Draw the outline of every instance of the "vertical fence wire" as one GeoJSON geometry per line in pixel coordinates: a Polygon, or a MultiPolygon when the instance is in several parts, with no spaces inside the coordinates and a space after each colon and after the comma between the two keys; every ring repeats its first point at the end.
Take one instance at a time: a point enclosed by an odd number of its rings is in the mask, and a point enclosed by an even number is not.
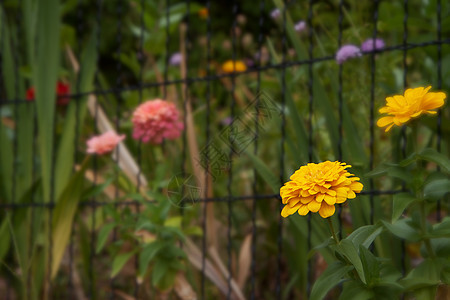
{"type": "MultiPolygon", "coordinates": [[[[403,3],[404,14],[403,23],[403,88],[406,89],[407,87],[407,74],[408,70],[407,61],[408,32],[408,19],[409,15],[408,10],[408,0],[404,0],[403,3]]],[[[401,130],[401,155],[402,159],[406,157],[407,138],[406,135],[406,127],[403,126],[401,130]]],[[[405,243],[403,239],[401,242],[401,269],[403,275],[406,271],[406,264],[405,243]]],[[[405,187],[403,184],[403,190],[405,187]]]]}
{"type": "Polygon", "coordinates": [[[170,52],[170,43],[171,39],[170,30],[170,0],[166,0],[165,6],[165,19],[166,23],[165,30],[165,51],[164,70],[163,75],[164,79],[163,88],[163,93],[162,97],[166,100],[167,94],[167,82],[169,81],[168,76],[168,69],[170,57],[169,50],[170,52]]]}
{"type": "MultiPolygon", "coordinates": [[[[115,84],[116,92],[115,96],[116,96],[115,127],[116,132],[119,132],[120,128],[121,103],[122,97],[120,90],[120,86],[121,88],[123,83],[122,64],[121,60],[122,48],[122,39],[124,0],[117,0],[117,3],[115,13],[117,17],[116,35],[116,43],[117,47],[115,52],[117,61],[116,64],[116,68],[117,76],[115,84]]],[[[115,173],[115,199],[118,199],[119,195],[119,169],[117,168],[115,173]]],[[[120,145],[118,145],[115,151],[116,158],[115,161],[116,165],[118,166],[120,162],[120,145]]],[[[111,278],[111,299],[115,299],[115,280],[111,278]]],[[[117,230],[114,230],[113,235],[113,241],[115,242],[117,239],[117,230]]],[[[115,203],[115,207],[116,209],[120,206],[115,203]]]]}
{"type": "MultiPolygon", "coordinates": [[[[338,66],[338,161],[342,161],[343,152],[342,148],[343,138],[343,65],[340,63],[338,66]]],[[[340,0],[338,6],[339,13],[338,14],[338,48],[339,50],[342,46],[343,20],[343,0],[340,0]]],[[[339,237],[341,240],[343,236],[342,229],[343,231],[342,213],[342,209],[343,205],[339,203],[338,208],[338,219],[339,233],[339,237]]]]}
{"type": "MultiPolygon", "coordinates": [[[[78,0],[77,2],[76,15],[77,24],[76,29],[76,43],[75,56],[79,62],[81,62],[82,44],[83,23],[82,22],[83,18],[82,1],[78,0]]],[[[71,231],[69,239],[68,252],[68,290],[70,294],[74,287],[73,283],[74,259],[74,239],[75,235],[73,223],[70,230],[71,231]]],[[[80,122],[79,118],[80,108],[79,98],[71,98],[71,101],[76,101],[75,106],[76,124],[74,140],[73,142],[74,148],[73,158],[74,164],[72,168],[72,173],[76,172],[75,171],[75,166],[79,163],[77,147],[78,149],[78,142],[80,134],[79,130],[80,122]]],[[[80,91],[81,70],[82,64],[79,63],[80,67],[76,75],[76,84],[75,88],[76,94],[80,94],[81,90],[80,91]]]]}
{"type": "MultiPolygon", "coordinates": [[[[137,59],[139,63],[139,72],[138,83],[139,87],[138,92],[138,103],[141,104],[143,100],[143,81],[145,57],[144,48],[144,34],[146,30],[145,19],[144,19],[146,8],[145,4],[145,0],[140,0],[140,6],[141,10],[139,15],[140,17],[140,30],[138,51],[137,55],[137,59]]],[[[139,139],[136,151],[137,151],[137,158],[138,170],[136,176],[136,182],[137,180],[136,189],[137,193],[139,193],[142,184],[141,180],[142,168],[142,141],[139,139]]],[[[134,297],[139,300],[139,296],[140,286],[138,280],[138,276],[135,276],[134,291],[134,297]]],[[[134,265],[135,271],[138,275],[139,269],[139,256],[137,253],[134,257],[134,265]]],[[[135,201],[135,210],[139,215],[140,209],[140,205],[138,201],[135,201]]]]}
{"type": "MultiPolygon", "coordinates": [[[[100,54],[101,28],[102,10],[103,0],[97,0],[96,3],[95,27],[95,51],[97,56],[95,61],[94,82],[94,87],[99,87],[99,71],[100,71],[98,66],[100,54]]],[[[88,286],[89,298],[91,299],[95,298],[94,280],[93,267],[94,269],[95,246],[96,238],[94,230],[92,230],[90,236],[90,245],[88,274],[89,278],[88,286]]],[[[92,160],[92,171],[93,173],[92,188],[95,188],[97,184],[98,168],[98,160],[96,155],[93,155],[92,160]]],[[[98,115],[98,95],[96,95],[95,100],[95,104],[93,118],[93,124],[94,132],[98,133],[97,125],[98,115]]],[[[96,198],[94,195],[90,200],[91,216],[91,220],[92,226],[94,229],[95,221],[95,217],[96,205],[95,207],[96,198]]]]}
{"type": "Polygon", "coordinates": [[[14,119],[15,123],[13,143],[13,150],[14,154],[13,159],[12,179],[12,183],[11,200],[12,204],[16,204],[17,178],[18,156],[18,137],[20,132],[20,128],[19,111],[21,105],[19,101],[20,97],[19,77],[20,61],[20,51],[17,50],[22,46],[20,41],[22,30],[21,21],[21,12],[22,4],[21,0],[18,0],[18,8],[15,17],[16,26],[15,39],[11,39],[11,41],[15,41],[15,45],[13,42],[13,46],[16,51],[13,51],[14,67],[14,119]]]}
{"type": "MultiPolygon", "coordinates": [[[[259,60],[255,63],[258,65],[256,88],[256,97],[254,125],[255,132],[254,133],[254,150],[253,154],[257,157],[258,151],[258,145],[259,127],[258,125],[260,100],[261,94],[261,71],[260,67],[262,63],[262,53],[264,37],[263,30],[264,22],[265,4],[265,0],[259,0],[259,19],[258,23],[259,27],[258,38],[258,52],[256,59],[259,60]]],[[[252,200],[251,228],[252,232],[251,253],[250,276],[250,300],[255,300],[256,279],[256,253],[257,231],[256,219],[257,215],[257,201],[255,196],[252,200]]],[[[253,195],[258,195],[257,182],[258,177],[256,167],[253,170],[253,178],[252,189],[253,195]]]]}
{"type": "MultiPolygon", "coordinates": [[[[201,225],[203,234],[202,237],[202,245],[201,280],[201,284],[200,289],[201,299],[205,299],[205,272],[207,249],[207,223],[208,211],[207,209],[209,204],[205,202],[202,205],[202,221],[201,225]]],[[[209,79],[211,75],[211,40],[212,36],[211,19],[211,0],[206,1],[206,8],[208,12],[206,23],[206,75],[209,79]]],[[[205,140],[206,149],[210,148],[211,132],[210,124],[211,122],[210,116],[211,110],[211,80],[206,80],[206,87],[205,95],[206,103],[206,113],[205,140]]],[[[205,151],[204,187],[204,198],[207,199],[210,187],[209,184],[209,172],[210,168],[209,155],[209,151],[205,151]]],[[[203,159],[199,157],[198,159],[203,159]]]]}
{"type": "MultiPolygon", "coordinates": [[[[4,78],[5,74],[3,73],[4,57],[3,52],[4,54],[5,48],[5,34],[6,30],[5,29],[6,23],[5,19],[6,15],[4,9],[4,0],[0,0],[0,8],[1,20],[0,45],[0,84],[1,92],[7,94],[5,93],[4,78]]],[[[10,291],[9,286],[10,288],[9,280],[7,280],[7,283],[5,292],[5,296],[6,300],[10,300],[10,291]]],[[[2,115],[3,111],[3,103],[0,102],[0,116],[2,115]]],[[[2,141],[3,134],[0,134],[0,145],[3,144],[2,141]]],[[[1,157],[3,150],[1,146],[0,149],[0,157],[1,157]]],[[[0,127],[2,130],[4,125],[0,123],[0,127]]],[[[9,217],[6,214],[5,217],[9,217]]]]}
{"type": "Polygon", "coordinates": [[[14,121],[15,123],[13,141],[13,158],[12,167],[13,165],[12,174],[12,180],[11,203],[14,205],[17,201],[16,197],[17,187],[17,179],[18,157],[18,145],[20,130],[21,130],[20,125],[19,109],[21,108],[22,104],[20,104],[19,99],[21,98],[19,85],[20,53],[17,49],[21,49],[21,38],[22,24],[21,26],[22,19],[21,17],[22,1],[18,0],[18,7],[17,11],[15,15],[15,21],[17,26],[15,33],[15,38],[16,39],[12,38],[13,32],[11,35],[10,40],[15,50],[13,50],[14,70],[14,121]]]}
{"type": "MultiPolygon", "coordinates": [[[[184,39],[184,51],[182,61],[184,61],[184,79],[183,102],[183,125],[185,129],[182,135],[182,149],[181,172],[183,178],[186,178],[186,171],[187,151],[188,147],[187,142],[187,113],[192,114],[189,91],[190,87],[189,68],[189,54],[191,46],[190,33],[190,0],[186,0],[186,9],[184,39]]],[[[182,216],[184,213],[184,203],[183,200],[180,204],[180,212],[182,216]]],[[[182,190],[181,193],[184,194],[186,188],[184,184],[181,187],[182,190]]],[[[169,0],[167,3],[169,4],[169,0]]],[[[181,246],[182,248],[182,241],[181,246]]],[[[166,67],[167,70],[167,64],[166,67]]]]}
{"type": "MultiPolygon", "coordinates": [[[[115,87],[117,91],[116,96],[116,113],[115,127],[117,133],[120,129],[120,121],[122,96],[120,92],[120,86],[121,88],[123,83],[122,64],[121,58],[122,52],[122,39],[124,0],[117,0],[116,12],[117,20],[116,33],[117,31],[116,42],[117,46],[116,51],[116,57],[117,61],[116,66],[117,76],[115,84],[115,87]]],[[[116,177],[116,181],[114,194],[116,199],[119,197],[119,170],[117,167],[115,177],[116,177]]],[[[119,166],[120,160],[120,145],[118,145],[115,151],[116,158],[115,162],[117,166],[119,166]]],[[[114,289],[115,281],[113,278],[111,281],[111,295],[112,299],[115,299],[115,294],[114,289]]],[[[118,231],[114,230],[113,241],[117,241],[117,232],[118,231]]],[[[116,209],[119,207],[116,203],[115,207],[116,209]]]]}
{"type": "MultiPolygon", "coordinates": [[[[436,32],[437,38],[437,89],[440,90],[442,89],[442,44],[441,46],[442,38],[442,32],[441,34],[442,25],[441,0],[436,0],[436,8],[437,28],[436,32]]],[[[441,152],[442,128],[442,109],[439,109],[437,116],[437,143],[436,147],[438,152],[441,152]]],[[[441,222],[441,199],[438,199],[436,209],[436,218],[437,222],[441,222]]]]}
{"type": "MultiPolygon", "coordinates": [[[[232,187],[233,179],[233,147],[232,134],[229,134],[228,141],[231,146],[229,150],[228,159],[230,163],[229,166],[229,170],[227,182],[227,208],[228,206],[227,225],[227,267],[228,272],[227,283],[227,300],[231,300],[232,290],[232,221],[233,207],[232,203],[233,197],[232,187]]],[[[231,31],[232,37],[232,54],[233,70],[231,74],[231,99],[230,108],[231,126],[235,126],[235,110],[236,102],[235,93],[236,85],[235,81],[236,73],[236,65],[237,51],[236,47],[237,39],[236,35],[237,23],[236,19],[237,15],[237,0],[232,0],[232,27],[231,31]]]]}
{"type": "MultiPolygon", "coordinates": [[[[282,186],[284,182],[285,164],[284,165],[285,157],[285,149],[284,145],[286,136],[286,70],[285,62],[286,64],[287,40],[287,33],[286,29],[287,23],[287,17],[286,8],[287,10],[286,0],[283,0],[282,19],[282,39],[281,43],[282,49],[282,54],[281,83],[281,106],[282,108],[280,133],[281,132],[279,165],[280,164],[279,178],[280,186],[282,186]]],[[[276,299],[281,299],[281,274],[282,270],[283,232],[283,217],[280,215],[283,208],[282,200],[279,203],[278,227],[277,244],[277,259],[276,282],[275,295],[276,299]]]]}
{"type": "MultiPolygon", "coordinates": [[[[372,39],[372,50],[370,56],[370,81],[371,79],[370,88],[370,104],[369,127],[370,134],[369,147],[369,169],[373,170],[374,166],[375,146],[375,129],[374,125],[375,123],[374,119],[375,113],[375,94],[376,72],[376,63],[375,59],[376,51],[376,42],[378,31],[377,27],[378,17],[378,10],[379,0],[376,0],[372,3],[374,4],[373,9],[374,9],[372,17],[373,30],[372,39]]],[[[371,192],[369,196],[370,206],[370,224],[374,224],[374,196],[371,192]]],[[[374,182],[373,178],[369,178],[369,185],[370,191],[374,191],[374,182]]]]}
{"type": "MultiPolygon", "coordinates": [[[[313,60],[314,56],[313,52],[314,48],[313,39],[313,10],[314,0],[309,0],[308,5],[307,26],[308,24],[308,57],[309,61],[308,66],[308,103],[308,121],[307,119],[308,127],[308,161],[313,163],[314,157],[313,151],[314,149],[314,131],[313,126],[314,104],[314,88],[313,90],[314,83],[313,60]]],[[[308,298],[311,292],[312,276],[312,258],[307,260],[306,289],[306,294],[308,298]]],[[[311,214],[308,214],[307,221],[307,246],[308,252],[312,247],[312,227],[311,214]]]]}

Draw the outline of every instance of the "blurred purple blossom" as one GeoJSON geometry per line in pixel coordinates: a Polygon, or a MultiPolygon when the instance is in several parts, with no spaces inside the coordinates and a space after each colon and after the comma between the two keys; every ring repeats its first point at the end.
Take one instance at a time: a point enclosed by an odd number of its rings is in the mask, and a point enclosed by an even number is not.
{"type": "Polygon", "coordinates": [[[233,118],[229,116],[221,120],[222,125],[228,126],[232,123],[233,119],[233,118]]]}
{"type": "Polygon", "coordinates": [[[170,65],[175,66],[180,65],[182,61],[182,57],[183,58],[181,53],[177,52],[173,54],[172,54],[170,58],[169,63],[170,65]]]}
{"type": "Polygon", "coordinates": [[[383,40],[379,38],[375,39],[371,38],[363,42],[361,46],[361,50],[364,52],[370,52],[374,50],[379,50],[383,48],[384,48],[385,44],[383,40]]]}
{"type": "Polygon", "coordinates": [[[248,68],[249,67],[253,67],[255,65],[254,61],[250,58],[245,58],[244,61],[248,68]]]}
{"type": "Polygon", "coordinates": [[[304,21],[300,21],[294,25],[294,27],[295,31],[301,33],[299,32],[303,32],[306,28],[306,22],[304,21]]]}
{"type": "Polygon", "coordinates": [[[344,45],[337,51],[336,56],[336,60],[338,64],[342,64],[345,61],[351,58],[358,57],[362,55],[361,51],[357,46],[350,44],[346,44],[348,45],[344,45]]]}
{"type": "Polygon", "coordinates": [[[281,13],[279,9],[277,8],[273,10],[272,10],[270,14],[271,18],[274,19],[278,19],[281,15],[281,13]]]}

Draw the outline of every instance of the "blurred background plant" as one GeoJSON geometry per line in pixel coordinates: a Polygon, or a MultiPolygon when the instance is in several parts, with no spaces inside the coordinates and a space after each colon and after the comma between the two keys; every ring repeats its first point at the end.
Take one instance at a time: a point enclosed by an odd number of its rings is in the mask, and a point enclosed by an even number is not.
{"type": "MultiPolygon", "coordinates": [[[[392,220],[392,194],[376,191],[399,191],[406,187],[401,181],[386,177],[368,178],[363,175],[385,161],[401,161],[404,157],[399,129],[388,137],[372,127],[371,107],[380,108],[386,96],[399,93],[404,87],[429,85],[447,92],[450,86],[449,15],[450,5],[445,1],[440,2],[440,24],[437,15],[437,1],[408,0],[406,20],[408,51],[404,52],[404,3],[384,1],[315,1],[311,10],[306,1],[289,1],[284,9],[282,0],[253,2],[201,1],[108,1],[6,0],[1,2],[1,43],[0,202],[2,206],[0,230],[1,294],[24,299],[59,298],[149,297],[157,294],[165,298],[171,285],[180,297],[180,286],[207,299],[230,293],[239,300],[250,295],[258,299],[305,298],[311,284],[335,258],[326,247],[309,257],[308,252],[328,238],[327,228],[315,215],[310,218],[292,217],[281,225],[277,195],[284,180],[306,162],[341,159],[351,165],[369,191],[341,209],[343,235],[380,220],[392,220]],[[130,138],[122,142],[112,159],[95,156],[85,161],[85,140],[91,136],[112,129],[132,137],[131,114],[139,103],[156,97],[173,102],[182,111],[185,133],[180,139],[157,146],[141,143],[130,138]],[[233,162],[218,173],[208,175],[198,162],[204,150],[239,116],[246,116],[246,109],[260,94],[261,89],[274,100],[281,114],[275,114],[265,120],[262,132],[256,132],[253,121],[245,119],[257,141],[232,156],[230,147],[221,143],[221,149],[233,162]],[[203,198],[216,199],[181,208],[167,200],[168,185],[175,174],[192,174],[203,198]],[[377,37],[383,39],[385,47],[375,54],[365,51],[339,65],[334,58],[340,45],[352,44],[359,48],[364,41],[373,37],[375,7],[378,12],[376,21],[377,37]],[[54,93],[59,81],[68,85],[70,95],[54,93]],[[223,63],[234,60],[237,74],[227,73],[223,63]],[[443,41],[439,57],[436,43],[438,28],[443,41]],[[57,99],[71,98],[66,105],[55,105],[57,99]],[[206,285],[202,282],[201,269],[205,269],[206,285]],[[26,93],[33,86],[34,98],[26,93]],[[310,54],[316,60],[309,64],[310,54]]],[[[384,231],[374,242],[374,255],[394,261],[398,270],[408,273],[415,261],[422,256],[415,245],[384,231]]],[[[421,145],[449,153],[449,113],[447,104],[442,110],[438,132],[436,119],[425,117],[420,126],[418,140],[421,145]]],[[[442,196],[440,212],[443,219],[448,213],[448,196],[442,196]]],[[[430,204],[428,218],[434,224],[436,205],[430,204]]],[[[411,139],[407,137],[405,148],[411,147],[411,139]]],[[[329,295],[334,298],[340,290],[336,289],[329,295]]]]}

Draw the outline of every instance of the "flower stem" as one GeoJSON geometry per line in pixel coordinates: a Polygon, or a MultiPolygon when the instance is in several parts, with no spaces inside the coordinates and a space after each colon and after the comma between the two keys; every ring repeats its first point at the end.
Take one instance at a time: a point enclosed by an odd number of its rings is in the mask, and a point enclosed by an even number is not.
{"type": "Polygon", "coordinates": [[[339,244],[340,241],[335,232],[333,226],[332,222],[330,217],[328,218],[327,219],[330,229],[331,232],[334,240],[336,241],[336,244],[339,244]]]}
{"type": "Polygon", "coordinates": [[[422,200],[420,204],[421,222],[422,231],[425,236],[424,240],[425,246],[427,250],[428,254],[431,258],[435,258],[435,254],[432,248],[430,240],[427,236],[426,220],[426,216],[425,203],[423,199],[422,200]]]}

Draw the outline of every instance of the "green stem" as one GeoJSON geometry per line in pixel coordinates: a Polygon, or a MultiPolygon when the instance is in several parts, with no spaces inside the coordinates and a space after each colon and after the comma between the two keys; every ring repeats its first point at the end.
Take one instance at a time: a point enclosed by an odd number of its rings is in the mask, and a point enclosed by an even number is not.
{"type": "Polygon", "coordinates": [[[426,216],[425,203],[423,199],[422,200],[420,204],[421,222],[422,231],[424,236],[425,236],[424,239],[425,246],[429,255],[431,258],[435,258],[435,254],[431,246],[431,244],[430,240],[427,236],[426,220],[426,216]]]}
{"type": "Polygon", "coordinates": [[[328,218],[327,219],[330,229],[331,232],[334,240],[336,241],[336,244],[339,244],[340,241],[335,232],[333,226],[332,222],[330,217],[328,218]]]}

